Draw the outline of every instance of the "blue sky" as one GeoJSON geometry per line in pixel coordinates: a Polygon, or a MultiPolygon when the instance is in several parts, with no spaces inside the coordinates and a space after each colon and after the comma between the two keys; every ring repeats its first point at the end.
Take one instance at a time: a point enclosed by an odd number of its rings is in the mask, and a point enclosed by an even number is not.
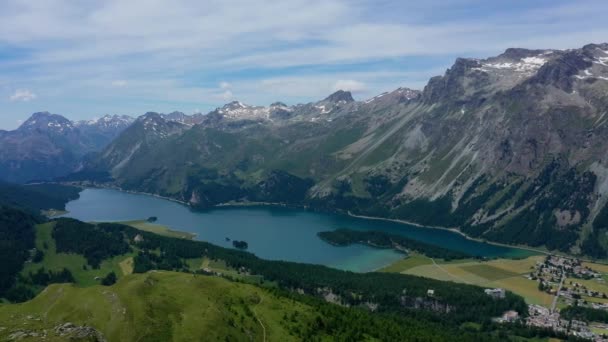
{"type": "Polygon", "coordinates": [[[422,89],[430,76],[442,74],[457,57],[485,57],[497,54],[509,47],[552,48],[578,48],[590,42],[608,42],[608,1],[454,0],[397,1],[383,0],[279,0],[275,1],[225,0],[137,0],[83,1],[51,0],[29,1],[3,0],[0,4],[0,129],[14,129],[34,111],[48,111],[61,114],[71,119],[86,119],[108,114],[124,114],[136,116],[148,111],[168,112],[178,110],[188,113],[204,112],[235,99],[254,105],[266,105],[278,100],[292,104],[320,99],[340,88],[351,90],[357,99],[364,99],[401,86],[422,89]]]}

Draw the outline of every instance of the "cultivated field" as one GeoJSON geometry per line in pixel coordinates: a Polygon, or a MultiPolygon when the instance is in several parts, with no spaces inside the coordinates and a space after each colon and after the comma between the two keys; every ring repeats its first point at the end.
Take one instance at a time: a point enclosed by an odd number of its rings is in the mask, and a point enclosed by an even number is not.
{"type": "Polygon", "coordinates": [[[553,296],[538,290],[538,282],[529,279],[524,276],[531,272],[536,262],[544,260],[544,256],[534,256],[519,260],[505,259],[498,259],[489,261],[465,260],[446,262],[435,260],[419,255],[414,255],[397,262],[383,269],[383,271],[396,272],[421,276],[441,280],[472,284],[489,288],[504,288],[524,297],[528,303],[550,306],[553,296]]]}

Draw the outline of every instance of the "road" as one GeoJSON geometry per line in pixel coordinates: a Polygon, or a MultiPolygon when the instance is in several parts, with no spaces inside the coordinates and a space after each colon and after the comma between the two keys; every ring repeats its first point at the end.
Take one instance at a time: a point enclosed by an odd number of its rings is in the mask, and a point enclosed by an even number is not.
{"type": "Polygon", "coordinates": [[[556,294],[553,300],[553,302],[551,308],[551,313],[555,312],[555,308],[557,304],[558,299],[560,290],[561,290],[564,280],[565,282],[566,275],[565,277],[565,272],[562,272],[561,279],[557,289],[556,294]]]}

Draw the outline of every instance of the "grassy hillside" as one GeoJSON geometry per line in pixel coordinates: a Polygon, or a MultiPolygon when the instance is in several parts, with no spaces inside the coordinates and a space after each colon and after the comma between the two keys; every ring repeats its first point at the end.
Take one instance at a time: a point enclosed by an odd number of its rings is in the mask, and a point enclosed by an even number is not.
{"type": "Polygon", "coordinates": [[[0,307],[0,339],[4,340],[16,329],[43,334],[47,330],[47,340],[61,340],[52,332],[56,326],[68,322],[96,327],[109,341],[225,340],[261,340],[265,339],[278,341],[297,340],[290,332],[295,326],[310,323],[316,315],[310,306],[273,295],[266,290],[249,285],[230,282],[222,278],[161,271],[152,273],[126,276],[112,287],[95,286],[86,288],[78,288],[72,285],[62,284],[51,285],[38,297],[27,303],[0,307]],[[298,316],[297,325],[282,318],[298,316]]]}
{"type": "Polygon", "coordinates": [[[22,304],[0,305],[0,340],[10,340],[16,337],[23,341],[155,341],[271,341],[332,340],[343,341],[366,340],[466,341],[479,340],[500,340],[499,334],[460,330],[428,321],[375,314],[366,310],[346,308],[301,296],[292,297],[283,292],[274,291],[217,277],[165,271],[154,271],[126,276],[111,287],[97,286],[81,288],[68,284],[52,284],[33,300],[22,304]]]}
{"type": "Polygon", "coordinates": [[[56,245],[55,241],[52,237],[52,232],[55,222],[48,222],[36,226],[36,248],[44,253],[43,259],[39,262],[31,262],[26,264],[22,272],[23,276],[29,274],[30,272],[35,273],[38,269],[43,268],[48,271],[59,271],[66,267],[72,274],[77,284],[84,286],[94,285],[99,283],[95,278],[104,276],[113,271],[120,277],[125,274],[120,265],[120,263],[134,256],[137,252],[132,252],[106,259],[102,261],[99,268],[93,268],[88,265],[86,258],[79,254],[67,253],[58,253],[56,249],[56,245]]]}

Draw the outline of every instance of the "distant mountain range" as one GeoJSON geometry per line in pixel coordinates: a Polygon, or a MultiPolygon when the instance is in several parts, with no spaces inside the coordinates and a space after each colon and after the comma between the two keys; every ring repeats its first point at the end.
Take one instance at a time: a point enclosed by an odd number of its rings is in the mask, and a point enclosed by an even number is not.
{"type": "MultiPolygon", "coordinates": [[[[403,88],[362,101],[355,101],[349,92],[339,91],[318,102],[289,106],[279,102],[261,108],[234,101],[205,115],[146,113],[125,128],[103,148],[78,168],[78,157],[95,148],[83,148],[92,145],[72,137],[72,130],[84,131],[76,125],[66,126],[57,135],[74,142],[70,154],[76,172],[72,178],[177,198],[200,208],[231,202],[273,202],[408,220],[423,224],[459,228],[470,236],[516,244],[526,244],[605,258],[608,245],[608,196],[608,44],[592,44],[573,50],[543,50],[509,49],[499,56],[483,59],[459,59],[441,76],[433,77],[422,92],[403,88]]],[[[1,139],[3,178],[15,177],[14,169],[6,168],[4,152],[9,132],[4,132],[1,139]]],[[[49,145],[28,137],[28,151],[46,150],[49,145]]],[[[60,160],[63,144],[53,149],[60,160]]]]}
{"type": "Polygon", "coordinates": [[[96,120],[73,122],[60,115],[43,112],[39,112],[34,114],[17,129],[12,131],[0,131],[0,179],[16,182],[51,179],[76,171],[82,164],[82,158],[89,153],[102,149],[122,131],[133,122],[133,118],[126,116],[108,115],[96,120]]]}

